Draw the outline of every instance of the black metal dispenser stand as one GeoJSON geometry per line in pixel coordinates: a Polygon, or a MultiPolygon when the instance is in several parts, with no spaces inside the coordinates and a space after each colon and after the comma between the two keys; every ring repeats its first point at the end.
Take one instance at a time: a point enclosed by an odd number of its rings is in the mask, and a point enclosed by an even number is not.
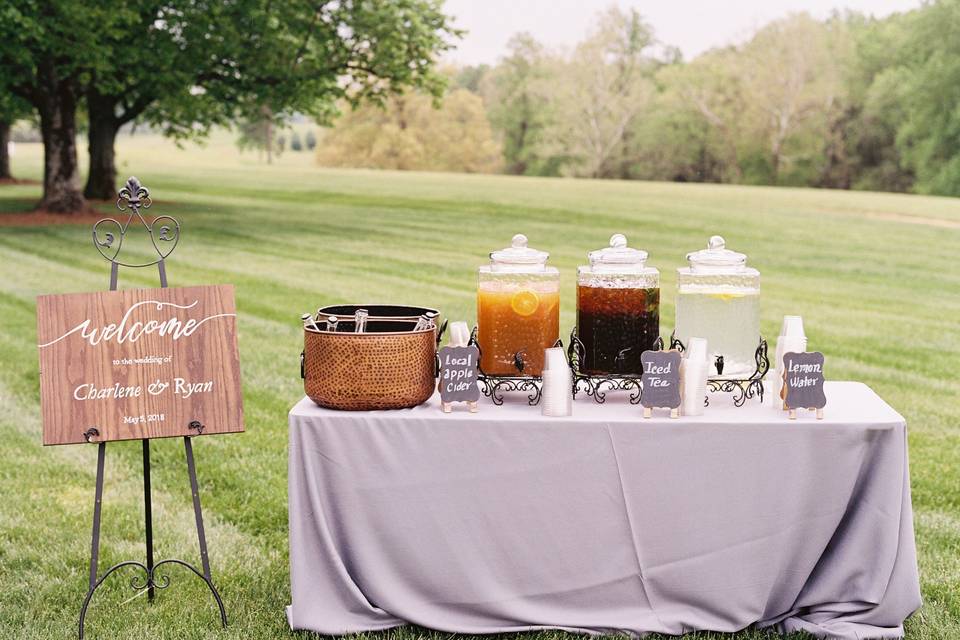
{"type": "MultiPolygon", "coordinates": [[[[481,392],[486,396],[491,398],[494,405],[502,405],[504,401],[503,393],[522,392],[528,393],[528,404],[533,407],[539,404],[542,394],[542,377],[523,373],[524,363],[523,359],[524,351],[519,351],[514,356],[514,365],[517,370],[517,375],[501,375],[485,374],[478,363],[478,380],[481,392]]],[[[468,344],[477,347],[478,351],[482,355],[477,338],[478,327],[474,326],[468,344]]],[[[554,347],[562,347],[562,341],[558,339],[554,344],[554,347]]]]}
{"type": "MultiPolygon", "coordinates": [[[[79,616],[78,637],[83,640],[85,617],[94,592],[112,574],[123,567],[136,567],[146,574],[141,583],[134,577],[130,583],[132,588],[139,592],[146,590],[148,599],[153,601],[156,589],[166,589],[171,582],[167,575],[158,575],[157,570],[164,565],[178,565],[189,569],[207,585],[216,601],[222,625],[226,628],[227,618],[222,600],[212,581],[191,439],[186,435],[184,442],[186,461],[192,496],[202,567],[202,571],[180,559],[154,560],[149,439],[142,439],[146,562],[130,560],[116,563],[99,576],[98,568],[105,454],[106,442],[98,442],[96,482],[92,534],[89,586],[79,616]]],[[[111,263],[110,290],[117,290],[119,267],[141,268],[157,265],[161,288],[167,288],[165,260],[175,248],[179,240],[179,222],[170,216],[161,216],[148,223],[139,210],[151,207],[150,193],[135,177],[131,177],[120,191],[117,206],[122,211],[130,211],[124,225],[112,218],[101,219],[93,227],[94,243],[101,255],[111,263]],[[144,226],[158,257],[150,262],[134,264],[117,261],[129,224],[135,220],[144,226]],[[155,237],[154,231],[159,222],[160,226],[155,237]]],[[[95,442],[100,430],[90,427],[82,434],[87,442],[95,442]]],[[[205,426],[195,419],[187,426],[201,435],[205,426]]]]}
{"type": "MultiPolygon", "coordinates": [[[[629,373],[615,373],[599,375],[595,374],[587,374],[581,371],[580,366],[583,361],[585,349],[583,343],[579,338],[576,325],[571,331],[567,357],[572,376],[572,395],[575,400],[577,395],[581,391],[601,404],[605,402],[607,393],[619,391],[630,391],[629,402],[635,405],[640,403],[642,394],[641,375],[629,373]]],[[[664,343],[662,338],[658,337],[652,346],[652,350],[658,351],[663,349],[664,343]]],[[[677,348],[682,351],[683,347],[678,341],[672,340],[671,349],[677,348]]]]}

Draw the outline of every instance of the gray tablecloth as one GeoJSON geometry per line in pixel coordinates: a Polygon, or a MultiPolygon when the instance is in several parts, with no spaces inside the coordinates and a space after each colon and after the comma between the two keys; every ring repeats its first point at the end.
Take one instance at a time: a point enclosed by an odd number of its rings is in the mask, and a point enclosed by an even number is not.
{"type": "Polygon", "coordinates": [[[546,418],[520,402],[498,408],[483,402],[479,414],[440,412],[437,398],[413,410],[355,413],[323,410],[304,398],[289,414],[289,501],[292,604],[286,611],[291,628],[338,634],[387,628],[408,623],[452,632],[483,633],[555,628],[580,631],[679,634],[693,630],[735,631],[755,624],[842,638],[901,637],[903,620],[920,606],[904,419],[867,387],[860,383],[828,382],[826,417],[820,422],[805,412],[797,422],[758,403],[735,409],[716,396],[704,417],[641,419],[641,409],[611,397],[605,406],[578,399],[571,418],[546,418]]]}

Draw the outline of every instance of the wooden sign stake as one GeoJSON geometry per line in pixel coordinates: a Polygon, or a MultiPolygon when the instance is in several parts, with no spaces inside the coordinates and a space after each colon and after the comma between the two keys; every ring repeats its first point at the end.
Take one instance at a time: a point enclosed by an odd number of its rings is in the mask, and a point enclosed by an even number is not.
{"type": "MultiPolygon", "coordinates": [[[[157,577],[156,571],[163,565],[180,565],[190,570],[206,584],[215,599],[223,627],[227,627],[227,618],[222,599],[212,581],[191,439],[191,435],[183,438],[203,571],[180,559],[167,559],[154,562],[150,461],[150,440],[142,438],[146,563],[130,560],[117,563],[100,575],[98,571],[100,528],[106,442],[96,440],[100,433],[96,426],[90,426],[83,433],[86,442],[98,442],[94,511],[93,515],[89,587],[79,615],[78,638],[83,640],[86,613],[95,591],[109,576],[119,569],[131,566],[141,569],[145,574],[144,582],[131,581],[131,586],[139,592],[146,590],[148,599],[153,601],[156,588],[165,588],[170,580],[165,576],[157,577]]],[[[112,218],[104,218],[95,224],[93,230],[94,245],[111,264],[110,291],[117,291],[119,266],[138,268],[157,265],[161,288],[168,287],[164,260],[173,252],[179,239],[179,223],[170,216],[161,216],[148,223],[139,210],[151,207],[150,193],[135,177],[131,177],[119,192],[117,209],[130,212],[125,225],[112,218]],[[141,264],[128,264],[117,260],[126,233],[134,220],[144,227],[158,256],[155,260],[141,264]]],[[[204,425],[194,419],[189,425],[190,429],[202,433],[204,425]]]]}

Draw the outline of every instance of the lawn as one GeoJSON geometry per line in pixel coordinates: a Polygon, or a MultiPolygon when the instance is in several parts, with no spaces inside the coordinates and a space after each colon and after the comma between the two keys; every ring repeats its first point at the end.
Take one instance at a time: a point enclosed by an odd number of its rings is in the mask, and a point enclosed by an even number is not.
{"type": "MultiPolygon", "coordinates": [[[[474,320],[475,268],[519,231],[528,234],[532,246],[549,250],[563,277],[562,328],[573,325],[575,267],[615,232],[624,232],[663,273],[662,333],[672,330],[675,273],[687,252],[703,247],[711,233],[725,235],[729,247],[746,253],[763,278],[762,328],[773,337],[784,314],[803,314],[811,346],[826,353],[828,378],[866,381],[906,417],[910,428],[911,472],[924,606],[907,624],[908,637],[927,640],[960,638],[960,222],[960,200],[903,195],[746,187],[327,170],[313,166],[309,154],[287,153],[272,167],[235,154],[227,139],[185,151],[143,136],[122,140],[120,172],[137,174],[156,196],[152,213],[178,216],[184,232],[168,268],[171,285],[234,283],[237,291],[247,433],[199,439],[195,444],[213,571],[232,620],[227,632],[216,634],[215,608],[198,581],[172,569],[173,584],[149,607],[120,576],[98,593],[87,619],[90,638],[289,638],[282,608],[289,602],[286,490],[286,412],[303,394],[298,372],[300,314],[324,304],[348,301],[393,301],[436,305],[452,318],[474,320]]],[[[0,226],[0,632],[0,638],[70,638],[86,590],[96,450],[93,446],[41,447],[34,303],[36,294],[104,289],[109,269],[92,245],[87,224],[36,227],[0,226]]],[[[142,555],[140,449],[136,442],[108,445],[101,566],[142,555]]],[[[157,555],[199,561],[181,441],[154,442],[154,519],[157,555]]],[[[0,216],[27,210],[40,195],[37,185],[0,186],[0,216]]],[[[24,144],[13,159],[17,177],[39,179],[39,149],[24,144]]],[[[121,286],[155,286],[155,271],[121,271],[121,286]]],[[[416,628],[372,635],[376,640],[449,637],[416,628]]],[[[696,638],[757,639],[767,634],[747,632],[730,636],[697,633],[696,638]]],[[[544,633],[537,640],[560,638],[565,634],[544,633]]]]}

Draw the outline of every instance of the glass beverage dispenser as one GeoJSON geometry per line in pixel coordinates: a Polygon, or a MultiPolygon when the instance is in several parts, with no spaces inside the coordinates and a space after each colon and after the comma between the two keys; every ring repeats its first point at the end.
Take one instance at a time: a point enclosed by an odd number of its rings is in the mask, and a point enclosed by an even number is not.
{"type": "Polygon", "coordinates": [[[755,269],[746,267],[746,255],[725,249],[725,240],[719,236],[712,236],[706,249],[688,254],[689,267],[678,269],[678,288],[675,336],[686,345],[691,337],[705,338],[711,357],[711,376],[738,379],[749,377],[756,369],[755,354],[760,342],[760,273],[755,269]]]}
{"type": "Polygon", "coordinates": [[[478,322],[478,341],[481,354],[481,369],[487,375],[521,375],[515,363],[523,362],[523,375],[539,376],[543,370],[544,350],[554,345],[559,337],[559,270],[545,265],[550,254],[527,247],[527,237],[518,233],[512,240],[512,247],[490,253],[490,264],[479,267],[477,308],[478,322]]]}
{"type": "Polygon", "coordinates": [[[577,335],[583,346],[583,355],[580,365],[580,372],[590,375],[626,374],[642,374],[640,355],[645,350],[652,349],[659,336],[659,270],[646,266],[647,252],[627,247],[626,236],[616,233],[610,239],[610,246],[587,254],[590,265],[578,267],[577,300],[577,335]]]}

